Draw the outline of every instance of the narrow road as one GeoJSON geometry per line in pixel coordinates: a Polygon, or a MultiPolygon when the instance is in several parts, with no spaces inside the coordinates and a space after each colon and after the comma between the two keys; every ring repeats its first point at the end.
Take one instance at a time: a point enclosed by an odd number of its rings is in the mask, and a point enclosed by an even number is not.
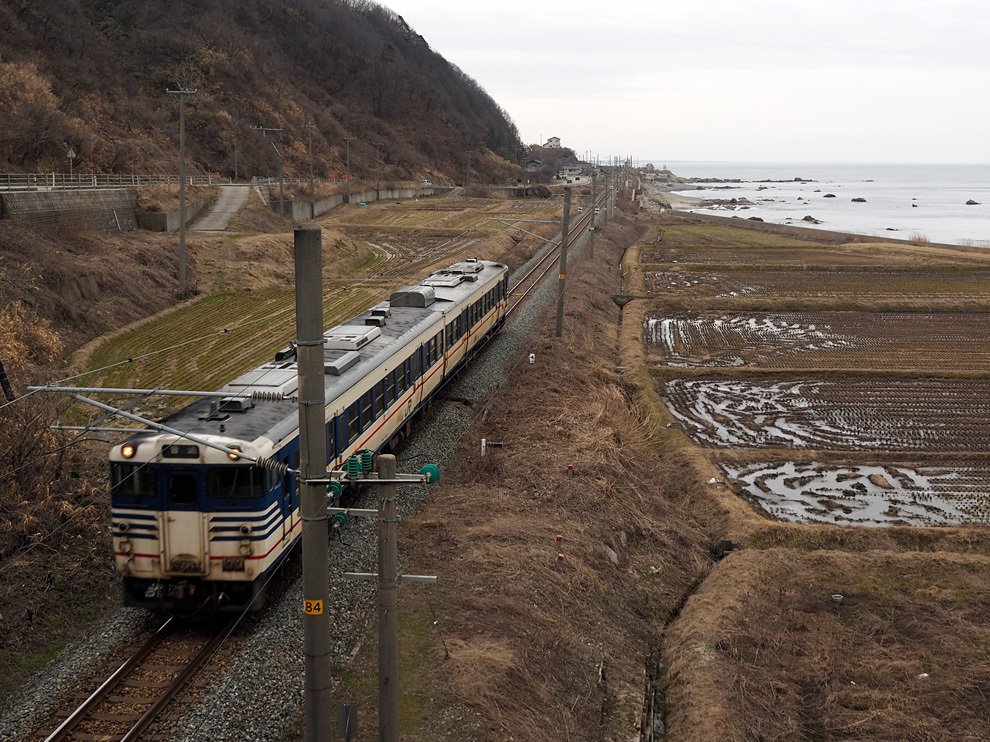
{"type": "Polygon", "coordinates": [[[222,186],[217,200],[211,208],[190,227],[194,231],[223,231],[237,212],[248,200],[250,187],[245,185],[233,185],[231,186],[222,186]]]}

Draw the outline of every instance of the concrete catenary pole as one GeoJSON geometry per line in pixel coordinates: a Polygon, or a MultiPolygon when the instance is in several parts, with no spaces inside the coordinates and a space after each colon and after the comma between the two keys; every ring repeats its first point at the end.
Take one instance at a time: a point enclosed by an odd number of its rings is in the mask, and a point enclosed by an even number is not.
{"type": "Polygon", "coordinates": [[[302,520],[302,541],[305,677],[305,742],[330,742],[331,686],[330,625],[328,612],[329,582],[327,504],[324,487],[308,484],[306,480],[326,477],[325,424],[325,399],[323,359],[322,243],[320,226],[308,224],[295,227],[294,237],[299,395],[300,469],[303,481],[300,485],[300,505],[302,520]]]}
{"type": "Polygon", "coordinates": [[[465,182],[464,195],[466,198],[468,195],[469,187],[470,183],[471,161],[471,157],[474,151],[466,151],[467,157],[467,165],[465,182]]]}
{"type": "MultiPolygon", "coordinates": [[[[398,594],[397,524],[397,487],[395,483],[380,485],[379,490],[378,591],[379,615],[379,742],[399,742],[398,630],[397,598],[398,594]]],[[[393,455],[382,455],[378,457],[378,477],[385,480],[396,480],[396,461],[393,455]]]]}
{"type": "Polygon", "coordinates": [[[197,93],[197,90],[182,89],[180,90],[167,90],[167,94],[175,94],[179,96],[179,188],[180,210],[179,241],[179,290],[184,291],[186,284],[186,257],[185,234],[186,209],[185,192],[185,182],[186,178],[185,165],[184,107],[184,99],[186,95],[197,93]]]}
{"type": "Polygon", "coordinates": [[[564,295],[566,284],[567,256],[567,246],[569,227],[569,214],[571,194],[571,188],[565,186],[561,236],[560,254],[556,320],[556,337],[561,337],[562,329],[564,305],[564,295]]]}

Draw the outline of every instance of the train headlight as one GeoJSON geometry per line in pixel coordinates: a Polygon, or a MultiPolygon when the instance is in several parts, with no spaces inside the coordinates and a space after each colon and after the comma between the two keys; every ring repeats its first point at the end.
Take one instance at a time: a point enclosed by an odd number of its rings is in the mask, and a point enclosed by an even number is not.
{"type": "Polygon", "coordinates": [[[124,458],[130,459],[135,455],[136,451],[136,447],[130,444],[122,445],[121,453],[124,458]]]}
{"type": "MultiPolygon", "coordinates": [[[[241,457],[234,453],[228,453],[228,457],[232,460],[237,460],[241,457]]],[[[230,446],[232,451],[240,452],[242,448],[235,446],[230,446]]]]}

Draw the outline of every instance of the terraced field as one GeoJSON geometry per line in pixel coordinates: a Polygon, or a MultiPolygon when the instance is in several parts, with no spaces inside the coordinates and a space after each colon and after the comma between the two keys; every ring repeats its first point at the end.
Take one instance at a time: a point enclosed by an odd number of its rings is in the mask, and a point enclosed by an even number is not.
{"type": "Polygon", "coordinates": [[[664,229],[657,244],[643,249],[640,257],[645,289],[654,302],[642,320],[646,356],[673,422],[718,465],[735,490],[773,516],[805,523],[822,522],[868,525],[990,523],[990,474],[981,465],[990,449],[990,279],[988,256],[914,246],[813,243],[718,225],[690,225],[664,229]],[[804,453],[788,461],[786,450],[804,453]],[[862,463],[866,451],[873,457],[868,466],[862,463]]]}

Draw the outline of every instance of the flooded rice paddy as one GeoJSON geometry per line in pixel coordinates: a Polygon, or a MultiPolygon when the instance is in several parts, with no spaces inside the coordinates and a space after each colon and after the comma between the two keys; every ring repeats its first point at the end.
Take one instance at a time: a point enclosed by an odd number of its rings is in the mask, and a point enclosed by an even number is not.
{"type": "Polygon", "coordinates": [[[962,525],[969,523],[990,524],[990,504],[987,499],[988,475],[985,467],[971,466],[931,467],[910,465],[846,466],[829,464],[784,462],[779,464],[720,465],[722,472],[736,484],[740,491],[771,515],[794,522],[879,526],[905,525],[926,526],[962,525]]]}

